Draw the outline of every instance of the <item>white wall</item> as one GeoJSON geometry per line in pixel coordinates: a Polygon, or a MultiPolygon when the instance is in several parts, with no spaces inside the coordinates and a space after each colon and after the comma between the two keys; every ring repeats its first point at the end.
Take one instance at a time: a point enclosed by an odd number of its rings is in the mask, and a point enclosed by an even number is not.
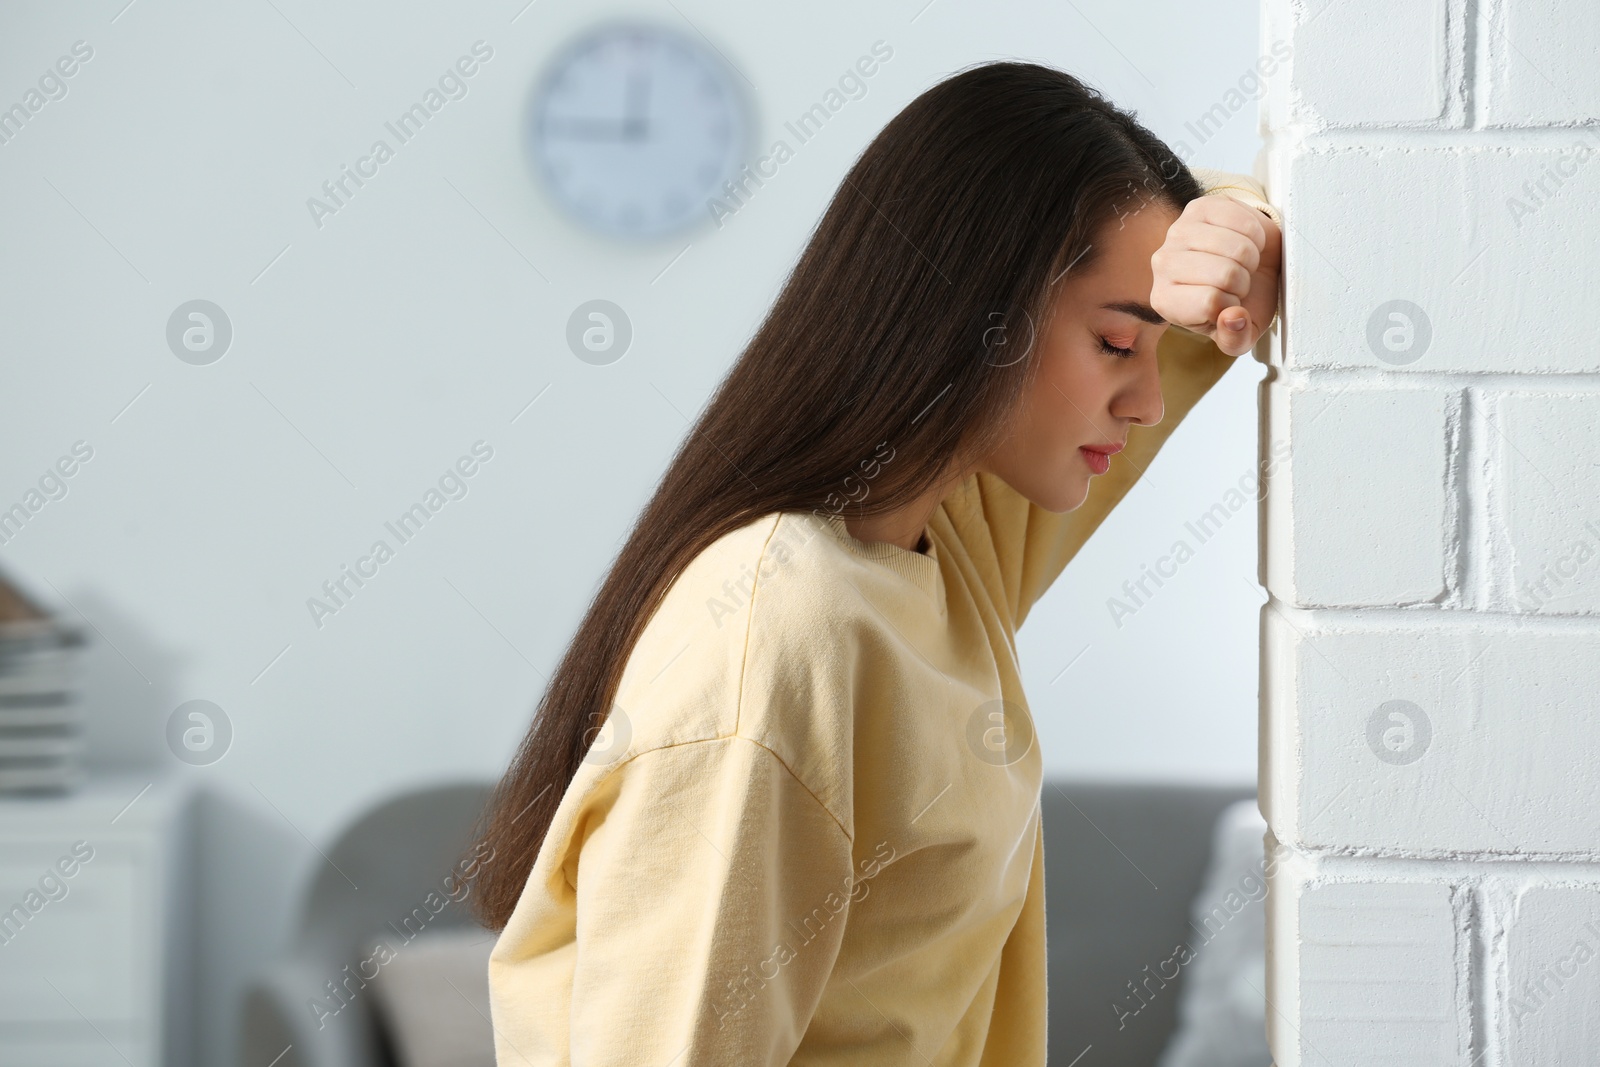
{"type": "MultiPolygon", "coordinates": [[[[854,154],[900,107],[938,78],[975,61],[1015,55],[1078,72],[1204,164],[1248,171],[1257,145],[1251,73],[1263,47],[1253,4],[1010,4],[909,0],[888,8],[835,2],[774,8],[699,0],[674,5],[271,3],[220,6],[188,0],[108,0],[91,4],[10,6],[0,20],[0,106],[9,106],[79,40],[94,54],[0,151],[0,352],[0,509],[22,500],[48,466],[82,439],[94,455],[0,552],[0,565],[83,614],[98,632],[88,679],[94,760],[193,776],[209,790],[203,916],[206,1062],[226,1062],[238,982],[270,952],[320,845],[358,812],[399,788],[444,779],[498,774],[597,579],[686,426],[758,321],[854,154]],[[529,174],[519,125],[531,82],[552,50],[597,17],[634,13],[704,32],[757,86],[763,146],[880,38],[895,55],[736,217],[678,240],[628,247],[591,238],[560,219],[529,174]],[[319,630],[305,603],[480,438],[495,455],[427,528],[319,630]],[[305,203],[480,38],[495,52],[454,100],[335,216],[315,226],[305,203]],[[615,366],[591,367],[568,354],[562,332],[572,307],[597,296],[622,304],[635,326],[633,349],[615,366]],[[235,731],[227,757],[204,769],[178,765],[163,740],[168,715],[191,698],[216,702],[235,731]],[[163,334],[172,310],[195,297],[219,303],[235,329],[227,356],[204,368],[174,359],[163,334]],[[1190,127],[1209,111],[1225,120],[1203,143],[1190,127]]],[[[1257,608],[1254,506],[1244,509],[1120,629],[1105,605],[1255,467],[1257,364],[1247,360],[1221,383],[1029,621],[1022,652],[1049,772],[1080,775],[1245,780],[1255,764],[1257,608]]]]}
{"type": "Polygon", "coordinates": [[[1391,4],[1268,0],[1265,25],[1294,43],[1292,63],[1270,90],[1271,185],[1287,216],[1287,315],[1266,404],[1269,444],[1293,443],[1292,457],[1269,482],[1265,559],[1273,601],[1265,615],[1264,687],[1268,751],[1263,777],[1271,865],[1268,1031],[1278,1067],[1336,1063],[1521,1065],[1593,1062],[1600,975],[1600,788],[1593,770],[1600,751],[1600,648],[1596,450],[1600,363],[1587,323],[1599,279],[1594,126],[1600,90],[1593,52],[1600,16],[1593,4],[1567,0],[1391,4]]]}

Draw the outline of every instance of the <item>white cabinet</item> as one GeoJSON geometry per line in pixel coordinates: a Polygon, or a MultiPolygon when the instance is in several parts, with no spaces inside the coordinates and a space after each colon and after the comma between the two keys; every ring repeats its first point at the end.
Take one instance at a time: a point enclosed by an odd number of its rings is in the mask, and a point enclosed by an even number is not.
{"type": "Polygon", "coordinates": [[[185,1067],[192,1062],[194,926],[192,823],[188,791],[175,782],[146,778],[94,778],[74,793],[57,796],[0,796],[0,1063],[10,1067],[73,1067],[104,1064],[125,1067],[185,1067]]]}

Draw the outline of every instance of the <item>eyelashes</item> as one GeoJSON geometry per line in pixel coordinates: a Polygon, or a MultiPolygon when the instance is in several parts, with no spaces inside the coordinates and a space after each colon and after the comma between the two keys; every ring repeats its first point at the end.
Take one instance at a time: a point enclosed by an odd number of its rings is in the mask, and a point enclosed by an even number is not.
{"type": "Polygon", "coordinates": [[[1123,348],[1113,345],[1106,337],[1100,337],[1099,340],[1101,350],[1106,353],[1121,358],[1132,358],[1136,353],[1135,348],[1123,348]]]}

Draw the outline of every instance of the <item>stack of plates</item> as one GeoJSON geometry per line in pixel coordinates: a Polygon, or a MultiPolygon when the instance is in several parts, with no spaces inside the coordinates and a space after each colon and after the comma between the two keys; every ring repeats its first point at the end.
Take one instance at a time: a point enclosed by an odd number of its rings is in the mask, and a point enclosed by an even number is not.
{"type": "Polygon", "coordinates": [[[75,691],[76,650],[84,643],[82,632],[59,625],[0,581],[0,792],[65,790],[80,782],[83,735],[81,714],[75,691]]]}

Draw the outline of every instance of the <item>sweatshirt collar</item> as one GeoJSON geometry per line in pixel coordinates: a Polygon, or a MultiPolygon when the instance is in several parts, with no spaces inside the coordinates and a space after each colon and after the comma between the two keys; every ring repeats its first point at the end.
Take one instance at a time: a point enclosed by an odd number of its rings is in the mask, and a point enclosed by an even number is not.
{"type": "Polygon", "coordinates": [[[851,534],[843,518],[836,514],[816,515],[841,544],[858,557],[875,563],[913,583],[938,604],[943,604],[942,583],[937,543],[930,526],[927,532],[929,547],[928,553],[915,552],[889,542],[879,541],[862,542],[851,534]]]}

